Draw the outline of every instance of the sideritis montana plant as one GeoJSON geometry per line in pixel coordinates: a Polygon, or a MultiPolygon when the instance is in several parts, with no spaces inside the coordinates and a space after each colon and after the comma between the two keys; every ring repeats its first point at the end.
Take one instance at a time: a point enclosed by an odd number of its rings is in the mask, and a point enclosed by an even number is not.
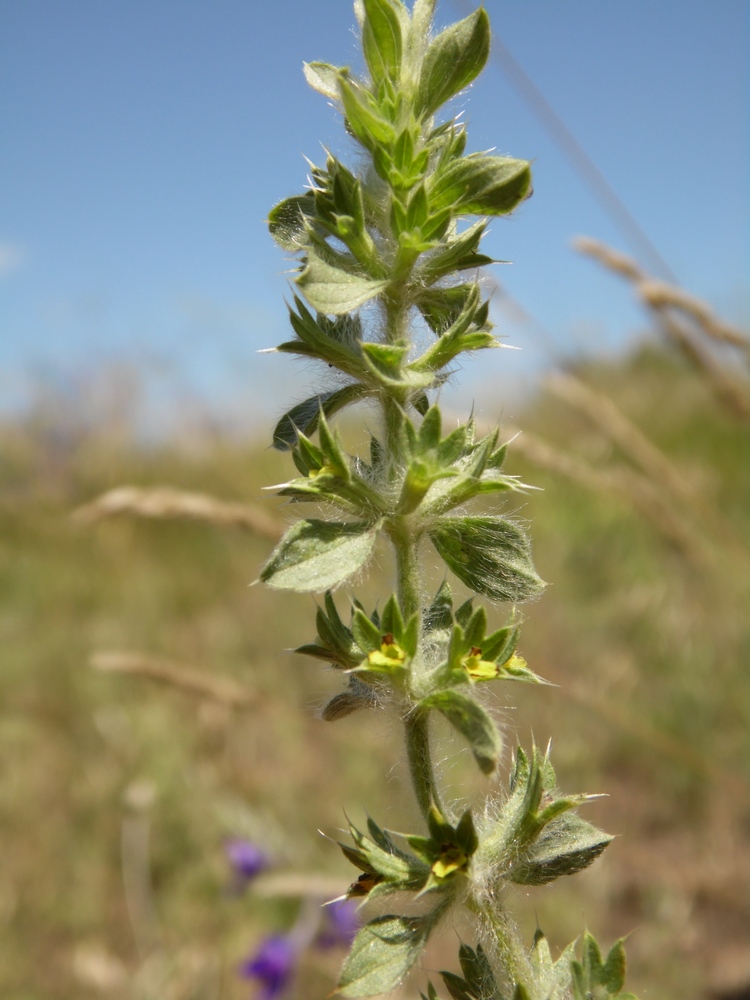
{"type": "MultiPolygon", "coordinates": [[[[393,990],[412,967],[438,924],[459,907],[473,913],[478,941],[458,949],[463,976],[442,972],[444,985],[453,1000],[623,1000],[625,953],[620,941],[604,956],[589,933],[554,960],[541,931],[527,947],[505,908],[510,885],[540,885],[579,871],[594,861],[612,839],[577,814],[589,796],[559,793],[548,751],[516,749],[507,791],[478,815],[455,812],[441,794],[431,760],[430,719],[439,712],[468,745],[480,770],[492,780],[501,754],[501,734],[478,693],[484,683],[540,682],[516,651],[519,629],[513,615],[497,628],[473,597],[455,607],[448,582],[426,594],[422,560],[438,554],[458,580],[491,603],[515,606],[538,596],[544,585],[533,565],[529,541],[522,527],[505,517],[475,512],[475,499],[524,488],[502,470],[507,446],[498,444],[498,430],[479,438],[472,420],[447,432],[434,397],[462,354],[497,347],[475,272],[494,261],[479,250],[490,217],[507,215],[532,193],[529,162],[483,153],[466,154],[466,129],[439,109],[474,80],[487,62],[491,32],[484,8],[435,35],[431,29],[435,0],[416,0],[411,11],[399,0],[359,0],[355,5],[368,76],[316,61],[304,66],[308,83],[335,104],[357,149],[356,166],[350,169],[330,153],[322,165],[310,165],[310,189],[277,205],[270,214],[270,230],[277,243],[300,262],[289,319],[295,336],[274,349],[316,361],[341,375],[335,385],[286,412],[273,433],[276,448],[290,450],[298,475],[277,489],[284,498],[317,504],[325,516],[299,520],[288,530],[260,574],[270,587],[324,595],[316,616],[316,637],[297,651],[330,663],[342,672],[346,687],[323,710],[329,721],[375,704],[392,703],[403,722],[410,777],[425,827],[411,835],[391,834],[372,819],[340,847],[359,873],[348,894],[369,903],[393,896],[358,932],[341,972],[337,991],[344,997],[368,997],[393,990]],[[365,568],[380,535],[389,540],[395,563],[396,590],[374,611],[356,600],[344,611],[331,592],[365,568]],[[335,413],[363,399],[373,402],[381,415],[366,460],[346,453],[332,420],[335,413]]],[[[429,1000],[439,996],[430,982],[429,1000]]]]}

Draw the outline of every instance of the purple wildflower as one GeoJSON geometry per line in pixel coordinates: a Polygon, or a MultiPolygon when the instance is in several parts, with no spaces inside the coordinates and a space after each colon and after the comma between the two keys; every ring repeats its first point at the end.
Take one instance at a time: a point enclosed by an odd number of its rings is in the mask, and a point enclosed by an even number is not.
{"type": "Polygon", "coordinates": [[[283,994],[289,984],[293,974],[297,957],[297,949],[287,935],[274,935],[264,939],[255,955],[241,965],[240,972],[245,978],[256,979],[263,987],[256,1000],[273,1000],[283,994]]]}
{"type": "Polygon", "coordinates": [[[323,924],[315,942],[317,946],[324,949],[336,947],[342,947],[349,948],[360,928],[361,924],[358,914],[358,903],[354,900],[336,900],[324,908],[323,924]]]}
{"type": "Polygon", "coordinates": [[[256,845],[245,839],[234,838],[225,842],[225,853],[239,883],[249,882],[269,865],[269,860],[266,854],[256,845]]]}

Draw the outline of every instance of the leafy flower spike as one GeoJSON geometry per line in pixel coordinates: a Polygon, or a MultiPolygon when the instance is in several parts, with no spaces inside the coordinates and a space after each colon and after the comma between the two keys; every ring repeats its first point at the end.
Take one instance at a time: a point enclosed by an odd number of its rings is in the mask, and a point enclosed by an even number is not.
{"type": "Polygon", "coordinates": [[[292,503],[315,506],[284,535],[259,575],[270,587],[325,595],[316,614],[316,636],[296,651],[331,663],[344,677],[346,686],[322,711],[331,722],[357,711],[389,702],[403,720],[408,769],[425,828],[417,834],[393,835],[369,819],[366,833],[350,824],[351,841],[339,846],[360,873],[345,895],[366,902],[393,897],[399,905],[368,920],[355,936],[337,988],[342,997],[370,997],[393,990],[417,960],[432,931],[452,908],[465,906],[480,919],[487,941],[459,953],[464,978],[446,972],[442,978],[454,1000],[547,1000],[616,994],[621,988],[619,944],[603,963],[587,937],[580,962],[571,946],[555,964],[541,936],[529,954],[511,928],[501,889],[509,883],[540,884],[583,869],[604,850],[611,838],[577,816],[589,797],[558,794],[549,755],[517,749],[508,793],[476,815],[443,802],[431,761],[430,721],[437,712],[449,723],[484,775],[495,775],[502,755],[502,732],[480,697],[486,681],[541,683],[518,652],[519,618],[514,606],[537,598],[543,589],[525,529],[503,510],[484,514],[475,504],[490,494],[501,500],[528,487],[503,471],[507,448],[496,430],[479,437],[473,420],[447,427],[435,396],[465,356],[500,347],[475,272],[494,261],[480,249],[489,219],[514,212],[533,191],[528,161],[467,150],[467,130],[444,106],[476,79],[490,55],[491,30],[484,7],[435,34],[432,29],[435,0],[356,0],[365,72],[314,61],[304,67],[308,83],[334,104],[356,149],[353,167],[326,151],[323,163],[310,164],[308,189],[281,201],[269,214],[269,232],[296,264],[288,339],[275,349],[321,366],[326,385],[284,414],[273,432],[274,447],[291,453],[297,475],[275,489],[292,503]],[[332,591],[361,575],[381,541],[392,549],[396,591],[370,612],[354,597],[343,615],[332,591]],[[493,604],[510,605],[499,625],[472,598],[455,609],[447,579],[432,599],[427,593],[422,562],[429,551],[461,585],[493,604]],[[333,422],[346,407],[365,401],[379,416],[367,450],[349,455],[333,422]]]}

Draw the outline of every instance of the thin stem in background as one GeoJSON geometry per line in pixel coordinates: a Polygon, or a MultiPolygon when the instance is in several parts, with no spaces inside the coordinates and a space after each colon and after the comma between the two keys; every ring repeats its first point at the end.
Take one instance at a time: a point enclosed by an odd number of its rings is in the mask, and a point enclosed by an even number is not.
{"type": "Polygon", "coordinates": [[[434,773],[431,756],[429,736],[429,714],[426,710],[416,709],[405,718],[406,744],[410,775],[415,795],[422,814],[426,820],[431,804],[436,805],[444,815],[446,814],[440,798],[434,773]]]}

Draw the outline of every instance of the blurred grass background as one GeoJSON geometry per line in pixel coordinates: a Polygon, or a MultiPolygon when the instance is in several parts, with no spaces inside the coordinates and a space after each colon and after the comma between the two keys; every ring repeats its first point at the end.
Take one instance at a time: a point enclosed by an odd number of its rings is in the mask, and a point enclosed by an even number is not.
{"type": "MultiPolygon", "coordinates": [[[[86,526],[70,516],[80,505],[121,484],[168,485],[243,503],[258,503],[262,486],[289,478],[289,458],[264,448],[270,429],[245,441],[216,434],[145,445],[122,422],[95,423],[48,405],[0,428],[2,483],[0,502],[0,820],[4,837],[0,882],[0,996],[9,1000],[58,1000],[63,997],[178,1000],[249,995],[235,969],[262,936],[292,922],[297,901],[231,893],[222,843],[228,835],[248,835],[273,852],[279,871],[327,875],[343,890],[355,873],[316,829],[335,836],[345,810],[356,821],[366,812],[399,830],[415,822],[400,764],[400,733],[385,713],[357,714],[331,725],[318,720],[317,711],[342,682],[332,671],[283,651],[312,639],[314,600],[249,587],[273,542],[241,529],[194,522],[113,517],[86,526]],[[99,673],[88,665],[93,652],[135,649],[244,686],[255,700],[244,709],[138,677],[99,673]]],[[[552,741],[559,783],[567,791],[609,792],[587,815],[619,838],[589,872],[514,898],[530,935],[538,921],[558,948],[588,925],[604,942],[629,933],[630,988],[647,997],[742,997],[750,979],[750,460],[747,425],[716,401],[704,379],[674,353],[649,345],[618,361],[579,363],[574,377],[613,402],[656,446],[686,487],[682,501],[663,482],[645,486],[632,454],[551,383],[516,418],[524,433],[511,448],[507,469],[544,489],[524,498],[517,512],[531,523],[538,569],[551,585],[541,602],[528,608],[520,648],[533,669],[560,687],[497,686],[490,699],[505,720],[508,744],[552,741]]],[[[442,769],[457,798],[470,801],[485,789],[460,746],[446,746],[442,769]]],[[[341,955],[312,956],[300,977],[295,996],[312,999],[330,993],[341,955]]],[[[388,591],[389,565],[385,552],[356,595],[373,600],[388,591]]],[[[356,444],[366,436],[357,424],[346,431],[356,444]]],[[[445,964],[441,952],[426,958],[431,969],[445,964]]]]}

